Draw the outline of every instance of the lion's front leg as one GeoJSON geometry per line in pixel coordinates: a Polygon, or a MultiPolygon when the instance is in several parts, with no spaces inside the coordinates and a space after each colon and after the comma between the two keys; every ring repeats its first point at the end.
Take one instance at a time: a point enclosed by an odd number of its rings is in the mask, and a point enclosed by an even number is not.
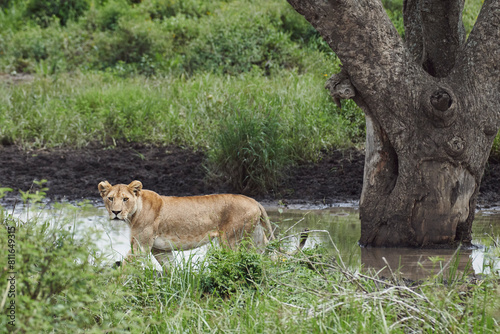
{"type": "Polygon", "coordinates": [[[172,251],[169,251],[153,247],[151,250],[152,253],[158,262],[164,267],[168,268],[174,261],[174,255],[172,251]]]}
{"type": "Polygon", "coordinates": [[[124,262],[131,262],[133,258],[147,256],[150,252],[152,248],[154,240],[153,237],[153,233],[152,229],[146,229],[138,231],[131,230],[131,247],[124,262]]]}

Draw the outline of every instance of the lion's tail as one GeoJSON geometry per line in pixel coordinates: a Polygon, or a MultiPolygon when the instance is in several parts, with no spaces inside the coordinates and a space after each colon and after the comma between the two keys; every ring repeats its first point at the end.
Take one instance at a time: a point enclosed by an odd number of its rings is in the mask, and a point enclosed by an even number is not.
{"type": "Polygon", "coordinates": [[[266,211],[263,206],[259,203],[258,204],[259,208],[261,212],[261,217],[260,215],[261,221],[261,222],[266,229],[268,230],[269,234],[269,240],[274,240],[275,238],[271,224],[270,220],[266,211]]]}

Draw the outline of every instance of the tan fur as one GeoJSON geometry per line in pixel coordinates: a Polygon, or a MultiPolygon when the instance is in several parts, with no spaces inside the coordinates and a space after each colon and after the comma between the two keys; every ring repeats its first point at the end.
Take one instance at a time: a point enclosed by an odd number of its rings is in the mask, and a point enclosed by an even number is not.
{"type": "Polygon", "coordinates": [[[209,242],[214,238],[218,238],[221,243],[233,247],[246,237],[250,237],[258,249],[263,249],[268,242],[265,232],[269,233],[271,239],[275,238],[265,209],[256,201],[246,196],[227,194],[185,197],[179,197],[161,196],[152,191],[142,189],[142,182],[133,180],[129,185],[119,184],[113,186],[106,181],[99,183],[98,188],[111,219],[118,219],[126,222],[130,225],[132,250],[136,254],[142,252],[151,252],[161,264],[166,264],[171,258],[171,251],[176,250],[186,250],[198,247],[209,242]]]}

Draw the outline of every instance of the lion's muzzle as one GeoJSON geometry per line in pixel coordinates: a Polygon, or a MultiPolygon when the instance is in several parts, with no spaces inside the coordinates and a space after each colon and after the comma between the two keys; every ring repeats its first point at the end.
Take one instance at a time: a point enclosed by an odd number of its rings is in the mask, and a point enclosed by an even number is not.
{"type": "Polygon", "coordinates": [[[114,210],[110,210],[110,220],[124,220],[123,214],[121,210],[119,211],[114,210]]]}

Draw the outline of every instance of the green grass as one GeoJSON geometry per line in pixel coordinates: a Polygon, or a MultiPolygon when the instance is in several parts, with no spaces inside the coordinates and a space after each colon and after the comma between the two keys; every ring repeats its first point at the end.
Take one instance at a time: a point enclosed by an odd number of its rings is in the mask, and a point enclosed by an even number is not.
{"type": "MultiPolygon", "coordinates": [[[[320,333],[324,332],[361,333],[405,333],[409,331],[421,333],[494,333],[498,331],[500,299],[498,272],[474,279],[458,274],[446,280],[439,274],[417,284],[403,282],[394,276],[384,279],[364,272],[356,263],[345,263],[339,255],[321,248],[310,249],[292,256],[280,256],[260,255],[247,250],[212,249],[201,267],[190,258],[184,259],[184,265],[174,267],[160,277],[148,260],[117,270],[111,269],[92,242],[92,231],[77,237],[66,226],[74,226],[75,222],[52,218],[47,221],[33,218],[23,222],[6,214],[0,223],[5,227],[15,227],[15,247],[9,247],[7,228],[0,228],[0,246],[4,255],[11,249],[15,249],[16,293],[16,332],[100,333],[105,332],[122,333],[223,333],[230,332],[253,333],[320,333]]],[[[0,291],[6,291],[8,270],[2,269],[0,276],[0,291]]],[[[0,325],[6,329],[8,319],[2,311],[0,325]]],[[[8,268],[7,255],[0,258],[1,268],[8,268]]],[[[2,310],[9,304],[12,298],[6,296],[1,303],[2,310]]],[[[454,270],[452,263],[450,273],[454,270]]]]}
{"type": "Polygon", "coordinates": [[[207,74],[199,75],[189,79],[170,77],[159,79],[137,77],[121,79],[104,73],[63,75],[56,78],[40,78],[31,83],[13,85],[7,84],[0,85],[2,91],[0,123],[4,124],[0,131],[1,140],[27,146],[50,147],[65,145],[80,147],[95,141],[105,143],[111,140],[141,141],[162,144],[174,143],[197,148],[210,147],[221,122],[241,114],[262,115],[277,114],[282,121],[283,130],[290,136],[309,136],[309,131],[317,134],[309,139],[315,148],[341,143],[348,134],[347,121],[335,108],[326,91],[321,89],[322,77],[312,74],[303,75],[299,78],[285,71],[281,76],[262,78],[252,73],[244,74],[236,77],[207,74]],[[290,127],[301,125],[305,133],[292,133],[290,127]]]}
{"type": "MultiPolygon", "coordinates": [[[[21,145],[26,148],[83,147],[95,142],[108,146],[120,141],[184,146],[207,153],[209,174],[216,180],[223,179],[239,191],[268,192],[275,189],[286,169],[301,161],[318,161],[322,150],[363,146],[365,131],[363,114],[352,101],[346,101],[341,111],[335,106],[324,87],[327,78],[341,69],[339,60],[308,22],[283,0],[218,0],[214,1],[192,0],[185,1],[173,0],[74,0],[70,1],[0,0],[0,72],[14,75],[0,79],[0,143],[21,145]],[[13,84],[11,78],[32,74],[34,81],[13,84]]],[[[383,4],[398,31],[403,35],[402,0],[384,0],[383,4]]],[[[463,17],[467,32],[471,29],[481,5],[481,0],[467,1],[463,17]]]]}
{"type": "Polygon", "coordinates": [[[208,73],[195,75],[188,79],[176,76],[153,78],[138,76],[123,78],[105,72],[61,74],[56,77],[40,77],[31,82],[13,85],[6,83],[0,84],[0,138],[3,143],[13,143],[29,148],[48,148],[60,146],[83,147],[96,142],[103,145],[112,145],[117,141],[146,142],[161,145],[176,144],[207,152],[210,160],[207,164],[213,175],[228,174],[237,190],[242,190],[248,186],[249,190],[264,191],[276,187],[283,169],[299,161],[316,161],[321,151],[328,148],[353,146],[364,140],[363,118],[353,104],[345,104],[351,108],[340,112],[323,87],[324,74],[315,72],[299,75],[286,71],[270,76],[261,76],[259,72],[252,71],[235,76],[222,76],[208,73]],[[245,161],[239,158],[246,153],[245,161]],[[238,169],[241,163],[244,170],[238,169]]]}

